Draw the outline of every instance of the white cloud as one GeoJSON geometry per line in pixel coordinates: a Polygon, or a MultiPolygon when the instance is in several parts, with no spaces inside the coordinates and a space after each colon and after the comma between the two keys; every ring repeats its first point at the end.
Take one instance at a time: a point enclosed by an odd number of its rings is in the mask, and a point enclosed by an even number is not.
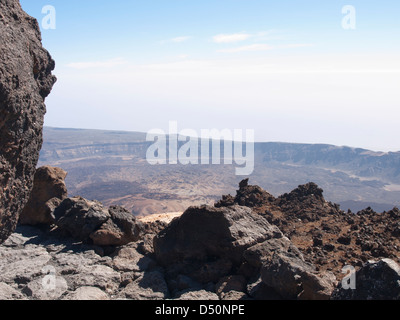
{"type": "Polygon", "coordinates": [[[217,52],[226,53],[248,52],[262,51],[266,51],[274,49],[274,47],[270,45],[266,44],[253,44],[251,45],[244,46],[233,48],[227,49],[223,49],[217,50],[217,52]]]}
{"type": "Polygon", "coordinates": [[[161,41],[161,44],[172,43],[180,43],[185,42],[193,38],[191,37],[193,36],[180,36],[178,37],[177,37],[166,40],[161,41]]]}
{"type": "Polygon", "coordinates": [[[127,63],[124,59],[120,58],[116,58],[114,59],[99,61],[94,61],[78,62],[74,62],[67,64],[67,67],[75,69],[81,69],[102,68],[110,68],[126,64],[127,63]]]}
{"type": "Polygon", "coordinates": [[[249,40],[247,39],[252,39],[257,42],[265,41],[270,40],[275,40],[280,39],[283,37],[275,34],[279,31],[272,29],[271,30],[258,32],[253,34],[244,32],[239,33],[225,34],[219,34],[214,36],[213,38],[213,42],[216,43],[234,43],[249,40]]]}
{"type": "Polygon", "coordinates": [[[233,43],[237,42],[244,41],[252,37],[252,35],[251,34],[241,33],[238,33],[234,34],[220,34],[213,37],[213,41],[216,43],[233,43]]]}

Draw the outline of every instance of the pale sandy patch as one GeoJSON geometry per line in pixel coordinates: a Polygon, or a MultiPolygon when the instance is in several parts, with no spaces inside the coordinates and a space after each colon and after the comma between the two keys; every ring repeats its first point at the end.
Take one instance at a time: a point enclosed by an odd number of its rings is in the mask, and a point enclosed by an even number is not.
{"type": "Polygon", "coordinates": [[[184,213],[182,212],[168,212],[170,213],[154,214],[142,217],[138,217],[137,219],[145,223],[160,221],[161,222],[169,223],[175,218],[179,217],[184,213]]]}

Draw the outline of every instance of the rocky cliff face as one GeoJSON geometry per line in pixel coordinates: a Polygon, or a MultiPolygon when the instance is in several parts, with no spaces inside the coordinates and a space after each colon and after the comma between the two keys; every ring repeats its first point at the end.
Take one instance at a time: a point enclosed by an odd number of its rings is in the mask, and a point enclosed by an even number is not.
{"type": "Polygon", "coordinates": [[[42,143],[42,135],[43,121],[46,110],[44,100],[49,94],[56,79],[51,73],[55,66],[54,62],[47,51],[42,47],[40,30],[37,21],[22,10],[18,0],[0,0],[0,139],[0,242],[4,241],[15,229],[20,213],[28,200],[33,184],[33,179],[42,143]]]}

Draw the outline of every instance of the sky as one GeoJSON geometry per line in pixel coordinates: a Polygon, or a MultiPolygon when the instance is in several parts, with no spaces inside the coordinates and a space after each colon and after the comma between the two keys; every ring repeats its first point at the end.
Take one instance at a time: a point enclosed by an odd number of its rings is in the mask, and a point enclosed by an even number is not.
{"type": "Polygon", "coordinates": [[[46,102],[48,112],[45,119],[45,125],[55,127],[117,130],[148,132],[153,129],[168,130],[169,121],[178,121],[179,130],[224,129],[253,129],[257,141],[273,141],[303,143],[324,143],[365,148],[377,151],[400,151],[400,18],[400,1],[340,0],[283,0],[279,1],[257,0],[117,0],[112,1],[98,0],[21,0],[22,7],[39,21],[44,45],[56,62],[55,74],[58,80],[46,102]],[[49,4],[55,11],[47,11],[49,4]]]}

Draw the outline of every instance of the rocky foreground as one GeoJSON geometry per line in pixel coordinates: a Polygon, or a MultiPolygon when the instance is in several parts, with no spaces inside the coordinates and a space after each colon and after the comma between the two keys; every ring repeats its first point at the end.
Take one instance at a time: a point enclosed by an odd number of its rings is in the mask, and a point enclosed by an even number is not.
{"type": "Polygon", "coordinates": [[[57,168],[45,167],[36,170],[42,139],[43,120],[46,109],[44,102],[56,80],[52,74],[55,64],[50,55],[42,46],[38,22],[23,11],[18,0],[0,0],[0,266],[0,300],[53,300],[57,299],[80,300],[133,299],[235,300],[252,299],[256,300],[287,299],[317,300],[340,299],[400,299],[399,239],[400,235],[400,212],[397,208],[380,214],[368,209],[358,213],[342,212],[337,205],[325,201],[322,190],[312,183],[300,187],[290,193],[276,198],[257,186],[249,186],[247,179],[242,182],[236,196],[226,196],[214,206],[191,207],[170,223],[163,221],[140,221],[124,208],[115,206],[107,208],[97,201],[68,196],[64,181],[67,172],[57,168]],[[342,282],[343,270],[357,271],[346,276],[342,282]]]}
{"type": "Polygon", "coordinates": [[[50,191],[55,184],[62,191],[62,183],[65,173],[54,168],[47,167],[37,170],[33,193],[39,201],[29,201],[38,213],[36,222],[31,209],[24,210],[29,218],[21,216],[19,227],[0,248],[0,299],[19,299],[42,300],[55,299],[78,300],[107,300],[112,299],[155,300],[173,299],[196,300],[297,300],[360,299],[400,299],[400,271],[398,255],[399,235],[398,231],[399,209],[380,214],[367,210],[356,214],[342,212],[337,205],[324,201],[322,190],[313,184],[308,184],[278,198],[274,197],[257,186],[249,186],[247,180],[242,182],[236,196],[226,196],[214,206],[190,207],[180,216],[168,223],[164,221],[138,220],[122,207],[105,208],[101,203],[77,197],[69,199],[63,191],[55,197],[50,191]],[[358,273],[347,275],[344,282],[342,270],[345,266],[358,273]]]}

